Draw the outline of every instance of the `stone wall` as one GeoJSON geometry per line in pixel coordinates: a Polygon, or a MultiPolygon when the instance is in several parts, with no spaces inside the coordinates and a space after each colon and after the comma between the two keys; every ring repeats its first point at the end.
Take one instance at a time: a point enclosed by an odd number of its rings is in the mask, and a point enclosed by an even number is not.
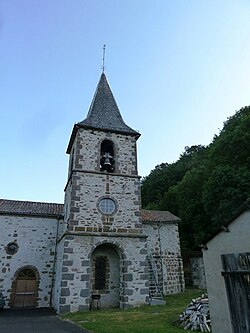
{"type": "Polygon", "coordinates": [[[133,136],[115,133],[107,133],[100,131],[94,130],[90,130],[79,128],[73,145],[71,151],[72,156],[73,154],[73,163],[72,165],[73,169],[77,169],[91,171],[100,171],[100,150],[101,144],[104,139],[113,141],[114,147],[115,173],[129,175],[137,175],[137,165],[136,142],[136,138],[133,136]]]}
{"type": "Polygon", "coordinates": [[[159,280],[161,283],[162,290],[164,295],[182,292],[185,288],[184,281],[183,267],[180,249],[179,233],[178,228],[178,223],[171,223],[143,222],[143,231],[148,237],[148,253],[153,256],[156,263],[159,276],[159,280]]]}
{"type": "Polygon", "coordinates": [[[63,260],[57,267],[58,277],[62,271],[61,278],[57,280],[55,294],[60,294],[59,303],[55,305],[58,313],[88,310],[90,305],[91,293],[96,291],[92,290],[93,284],[93,260],[98,251],[98,247],[101,246],[103,255],[110,257],[110,271],[113,271],[117,278],[117,268],[119,271],[119,294],[112,292],[112,276],[109,280],[109,285],[106,291],[101,293],[101,303],[103,307],[108,306],[114,301],[114,297],[118,297],[117,301],[121,308],[125,308],[148,303],[148,275],[146,259],[147,247],[146,238],[142,236],[140,237],[131,236],[117,237],[110,235],[108,238],[101,235],[76,234],[66,235],[62,241],[64,249],[63,260]],[[111,249],[115,251],[119,257],[118,261],[114,257],[114,253],[110,255],[111,249]],[[119,260],[119,267],[111,265],[117,265],[119,260]]]}
{"type": "Polygon", "coordinates": [[[203,257],[193,257],[191,258],[190,259],[190,266],[192,281],[192,285],[197,288],[204,289],[206,289],[206,282],[204,264],[203,257]]]}
{"type": "Polygon", "coordinates": [[[84,173],[76,172],[72,177],[73,186],[72,187],[72,196],[75,200],[71,199],[69,225],[69,231],[90,232],[107,232],[132,233],[141,233],[140,212],[140,203],[139,199],[140,193],[140,183],[138,177],[126,177],[113,175],[84,173]],[[111,216],[104,216],[99,209],[99,201],[105,197],[112,198],[116,204],[116,212],[111,216]]]}
{"type": "Polygon", "coordinates": [[[6,307],[10,307],[10,301],[13,296],[13,292],[12,288],[15,278],[15,276],[20,269],[27,267],[31,267],[38,272],[38,293],[36,299],[36,306],[41,307],[46,307],[50,306],[50,299],[53,275],[56,240],[57,224],[58,222],[56,218],[15,216],[11,215],[0,215],[1,234],[0,243],[0,267],[1,271],[0,280],[0,289],[7,298],[6,307]],[[18,252],[12,255],[5,252],[7,244],[12,242],[16,243],[18,247],[18,252]]]}

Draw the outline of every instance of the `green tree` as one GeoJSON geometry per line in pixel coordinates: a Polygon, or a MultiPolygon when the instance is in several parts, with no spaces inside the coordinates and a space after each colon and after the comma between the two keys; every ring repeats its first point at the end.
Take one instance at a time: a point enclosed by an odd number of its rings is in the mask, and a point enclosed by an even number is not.
{"type": "Polygon", "coordinates": [[[227,221],[244,201],[245,201],[250,194],[250,170],[246,167],[235,168],[228,165],[222,165],[215,168],[204,187],[203,196],[204,208],[211,221],[210,226],[210,232],[216,230],[219,226],[227,221]]]}
{"type": "Polygon", "coordinates": [[[210,146],[210,156],[209,158],[212,165],[215,169],[219,165],[227,165],[237,167],[241,167],[245,166],[249,168],[250,164],[250,107],[245,107],[240,110],[233,116],[228,118],[228,119],[224,124],[224,126],[219,136],[215,136],[214,140],[210,146]]]}
{"type": "Polygon", "coordinates": [[[219,135],[215,136],[211,144],[207,147],[199,145],[190,147],[185,147],[185,151],[175,163],[170,164],[164,163],[158,166],[146,177],[142,181],[142,198],[143,206],[148,209],[155,209],[168,210],[181,218],[181,239],[182,249],[192,249],[214,232],[219,226],[227,221],[233,213],[250,195],[250,107],[244,107],[226,121],[219,135]]]}
{"type": "Polygon", "coordinates": [[[201,242],[203,238],[207,235],[209,228],[209,217],[204,209],[204,205],[202,199],[203,187],[209,175],[206,166],[202,166],[198,168],[194,168],[186,173],[182,181],[168,190],[165,194],[161,202],[160,208],[164,210],[169,210],[181,218],[182,222],[180,226],[181,242],[182,251],[183,250],[191,249],[201,242]]]}
{"type": "Polygon", "coordinates": [[[150,174],[142,179],[142,204],[144,208],[149,209],[153,209],[150,207],[154,207],[154,209],[158,209],[163,196],[166,191],[172,186],[180,182],[186,173],[186,172],[199,165],[201,160],[203,160],[207,153],[205,146],[197,145],[198,146],[186,147],[184,153],[182,154],[177,162],[171,164],[165,163],[156,166],[155,169],[150,172],[150,174]]]}

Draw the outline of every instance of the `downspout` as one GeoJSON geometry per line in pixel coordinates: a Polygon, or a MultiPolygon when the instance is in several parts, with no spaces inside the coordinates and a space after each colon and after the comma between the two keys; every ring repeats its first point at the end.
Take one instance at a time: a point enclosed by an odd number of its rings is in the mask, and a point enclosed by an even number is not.
{"type": "Polygon", "coordinates": [[[58,237],[59,229],[59,224],[60,220],[62,217],[62,215],[58,215],[57,218],[57,224],[56,235],[56,239],[54,253],[53,267],[52,276],[51,287],[50,302],[50,307],[52,307],[52,303],[53,291],[55,283],[55,270],[57,254],[58,237]]]}

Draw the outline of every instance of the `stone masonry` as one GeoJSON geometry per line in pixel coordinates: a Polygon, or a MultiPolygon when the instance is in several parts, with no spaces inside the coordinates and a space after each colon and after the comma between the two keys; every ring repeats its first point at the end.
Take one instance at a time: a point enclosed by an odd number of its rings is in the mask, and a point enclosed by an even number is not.
{"type": "Polygon", "coordinates": [[[49,307],[51,304],[51,292],[53,284],[53,278],[56,244],[56,236],[58,220],[54,218],[23,216],[16,216],[5,214],[7,215],[0,215],[1,234],[0,241],[0,262],[1,268],[0,283],[0,287],[7,299],[7,306],[11,306],[13,301],[14,283],[19,271],[23,268],[31,268],[35,270],[37,275],[37,293],[35,299],[36,307],[49,307]],[[6,247],[9,243],[15,243],[19,250],[14,254],[8,254],[6,247]]]}
{"type": "Polygon", "coordinates": [[[183,271],[179,240],[178,226],[180,222],[177,217],[168,212],[148,211],[141,209],[140,179],[137,168],[137,150],[136,145],[140,134],[124,123],[104,73],[102,74],[86,119],[74,125],[67,150],[69,157],[68,177],[65,188],[65,199],[64,204],[41,203],[0,199],[0,223],[2,230],[0,237],[0,262],[1,268],[0,289],[7,298],[7,307],[53,307],[58,313],[90,310],[97,300],[102,308],[119,307],[123,309],[149,303],[152,294],[149,289],[150,263],[154,262],[157,269],[159,287],[164,295],[184,291],[183,271]]]}

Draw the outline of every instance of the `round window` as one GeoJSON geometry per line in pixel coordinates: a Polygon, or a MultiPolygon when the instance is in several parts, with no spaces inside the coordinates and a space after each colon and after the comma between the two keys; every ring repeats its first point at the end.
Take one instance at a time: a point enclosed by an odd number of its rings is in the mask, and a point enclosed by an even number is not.
{"type": "Polygon", "coordinates": [[[114,201],[112,199],[108,198],[105,198],[101,199],[99,203],[99,207],[100,211],[104,214],[108,214],[109,215],[114,213],[116,209],[116,205],[114,201]]]}
{"type": "Polygon", "coordinates": [[[17,253],[18,249],[18,247],[17,243],[13,242],[12,242],[8,244],[7,243],[6,250],[7,254],[11,254],[12,255],[16,253],[17,253]]]}

